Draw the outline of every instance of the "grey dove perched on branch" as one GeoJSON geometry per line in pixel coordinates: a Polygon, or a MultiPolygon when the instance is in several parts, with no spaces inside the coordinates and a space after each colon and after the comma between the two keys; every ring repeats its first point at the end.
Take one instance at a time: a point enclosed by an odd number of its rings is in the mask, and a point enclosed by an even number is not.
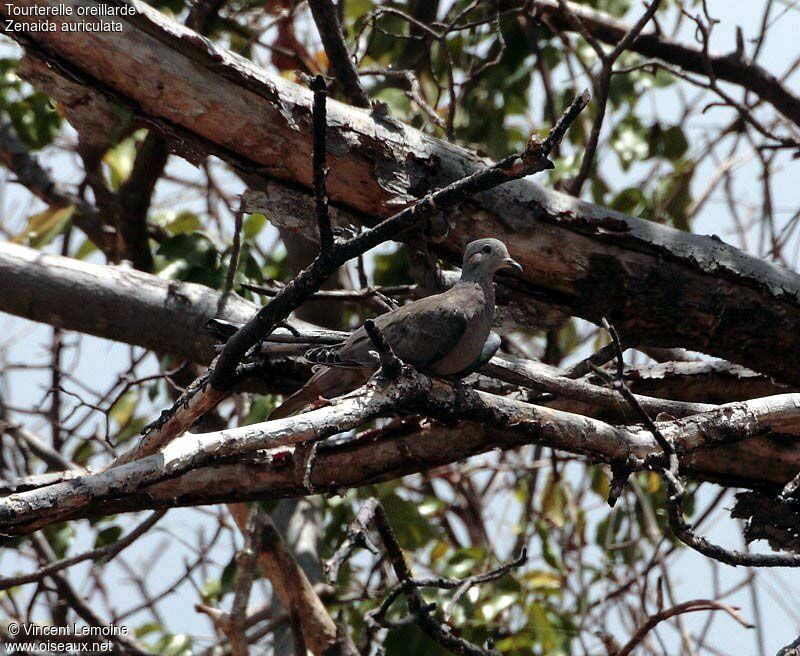
{"type": "MultiPolygon", "coordinates": [[[[499,269],[508,268],[522,270],[522,266],[510,257],[505,245],[497,239],[486,238],[471,242],[465,250],[460,280],[445,292],[420,299],[377,317],[373,320],[399,359],[421,371],[447,377],[460,377],[472,372],[491,358],[500,346],[500,337],[491,331],[495,307],[493,276],[499,269]]],[[[308,361],[321,365],[305,386],[287,399],[272,412],[270,419],[286,417],[321,398],[331,398],[351,390],[364,383],[379,365],[379,357],[363,325],[346,340],[337,345],[311,349],[305,354],[308,361]]]]}

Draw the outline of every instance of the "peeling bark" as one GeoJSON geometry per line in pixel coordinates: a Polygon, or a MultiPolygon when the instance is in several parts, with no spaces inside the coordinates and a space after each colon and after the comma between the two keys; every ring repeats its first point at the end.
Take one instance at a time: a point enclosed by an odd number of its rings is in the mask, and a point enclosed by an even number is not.
{"type": "MultiPolygon", "coordinates": [[[[800,383],[800,371],[786,354],[800,351],[800,277],[711,238],[693,235],[643,221],[554,192],[524,180],[478,196],[458,209],[458,221],[440,252],[455,259],[469,240],[490,235],[509,242],[511,254],[525,266],[523,278],[505,281],[517,296],[544,301],[560,310],[598,323],[605,316],[616,325],[627,345],[681,347],[707,352],[758,370],[792,384],[800,383]]],[[[183,142],[192,142],[205,152],[216,153],[246,172],[311,187],[310,93],[226,51],[135,0],[136,15],[123,21],[122,33],[49,31],[20,38],[24,45],[79,82],[100,91],[183,142]]],[[[329,105],[329,194],[333,202],[349,209],[365,221],[390,215],[397,206],[477,169],[483,162],[470,152],[424,135],[400,123],[331,101],[329,105]]],[[[21,5],[54,5],[58,0],[25,0],[21,5]]],[[[69,4],[93,5],[92,0],[69,0],[69,4]]]]}
{"type": "MultiPolygon", "coordinates": [[[[221,459],[244,456],[266,450],[261,459],[261,467],[278,475],[267,489],[246,488],[237,485],[238,499],[305,495],[364,485],[386,477],[394,477],[462,459],[495,448],[507,449],[531,442],[587,456],[594,461],[612,463],[663,452],[648,429],[640,427],[616,427],[595,419],[517,401],[478,391],[456,391],[451,385],[409,370],[396,382],[382,385],[374,380],[350,395],[334,400],[331,405],[298,416],[202,434],[186,434],[168,444],[162,452],[94,474],[74,477],[47,487],[12,494],[0,500],[0,534],[27,533],[53,522],[84,517],[91,506],[115,513],[125,506],[125,498],[145,494],[149,507],[158,507],[156,491],[161,484],[171,488],[170,505],[182,505],[181,496],[188,493],[199,503],[227,501],[225,482],[214,468],[190,490],[176,490],[176,478],[221,459]],[[309,465],[309,449],[295,449],[291,459],[283,447],[327,439],[360,426],[371,420],[400,411],[452,418],[454,411],[467,422],[477,422],[480,430],[446,431],[443,440],[415,446],[423,452],[415,454],[409,444],[403,448],[387,439],[371,442],[360,460],[352,457],[334,467],[327,460],[323,441],[309,465]],[[289,459],[294,460],[289,479],[278,473],[289,459]],[[198,499],[204,493],[211,498],[198,499]]],[[[800,434],[800,394],[787,394],[745,402],[738,402],[686,418],[658,423],[663,436],[672,442],[682,458],[696,468],[699,450],[712,450],[712,458],[700,467],[713,468],[724,445],[773,431],[793,435],[800,434]]],[[[350,446],[353,440],[333,439],[329,444],[335,453],[339,445],[350,446]]]]}

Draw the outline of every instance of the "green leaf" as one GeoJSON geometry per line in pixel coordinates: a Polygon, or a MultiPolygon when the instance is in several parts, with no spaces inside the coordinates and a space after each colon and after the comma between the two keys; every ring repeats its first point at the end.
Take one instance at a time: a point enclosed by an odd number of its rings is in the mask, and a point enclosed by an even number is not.
{"type": "Polygon", "coordinates": [[[134,633],[137,638],[140,639],[149,635],[153,633],[159,633],[163,632],[163,627],[159,623],[155,622],[147,622],[134,629],[134,633]]]}
{"type": "Polygon", "coordinates": [[[649,156],[653,157],[658,156],[663,157],[671,161],[677,161],[685,154],[689,146],[688,141],[681,127],[677,125],[664,129],[657,122],[651,127],[648,140],[649,156]]]}
{"type": "Polygon", "coordinates": [[[610,204],[610,208],[627,214],[636,215],[641,215],[644,211],[648,204],[641,188],[637,187],[631,187],[623,190],[617,194],[610,204]]]}
{"type": "Polygon", "coordinates": [[[194,232],[190,234],[179,234],[164,241],[157,250],[159,275],[164,278],[181,280],[203,284],[210,287],[218,288],[224,279],[226,271],[221,266],[219,253],[213,241],[206,235],[200,232],[194,232]]]}
{"type": "Polygon", "coordinates": [[[46,538],[56,555],[59,559],[64,558],[75,537],[75,528],[73,523],[69,522],[53,524],[47,526],[42,529],[46,538]]]}
{"type": "Polygon", "coordinates": [[[26,243],[34,248],[40,248],[48,244],[62,231],[69,221],[74,211],[74,205],[60,208],[49,208],[42,212],[32,215],[28,220],[28,224],[25,231],[12,240],[16,243],[26,243]]]}
{"type": "Polygon", "coordinates": [[[404,248],[397,248],[394,252],[388,253],[380,253],[374,256],[374,267],[373,278],[374,284],[387,286],[401,284],[407,284],[410,280],[410,267],[404,248]]]}
{"type": "Polygon", "coordinates": [[[610,190],[606,182],[599,174],[595,174],[591,179],[591,193],[593,202],[600,204],[605,204],[605,199],[606,195],[610,190]]]}
{"type": "Polygon", "coordinates": [[[665,88],[672,85],[676,80],[675,76],[668,72],[660,68],[658,68],[653,78],[653,82],[655,87],[660,88],[665,88]]]}
{"type": "Polygon", "coordinates": [[[564,583],[564,577],[559,573],[541,569],[535,569],[525,572],[522,578],[527,587],[537,591],[554,591],[561,590],[564,583]]]}
{"type": "Polygon", "coordinates": [[[656,205],[659,211],[665,213],[675,227],[682,230],[688,231],[690,227],[686,212],[692,202],[691,184],[694,173],[694,168],[692,164],[687,162],[678,162],[675,166],[675,171],[670,175],[663,178],[660,182],[656,192],[656,205]]]}
{"type": "Polygon", "coordinates": [[[542,604],[537,602],[531,605],[529,613],[530,620],[530,624],[534,630],[538,641],[547,652],[554,648],[556,643],[554,631],[546,610],[542,604]]]}
{"type": "Polygon", "coordinates": [[[345,5],[346,18],[349,20],[355,20],[362,17],[369,12],[373,8],[373,4],[371,0],[348,0],[345,5]]]}
{"type": "Polygon", "coordinates": [[[383,643],[384,652],[385,656],[452,656],[450,652],[429,638],[416,626],[390,630],[383,643]]]}
{"type": "Polygon", "coordinates": [[[265,421],[277,404],[277,397],[270,395],[264,395],[253,398],[249,413],[241,425],[248,425],[265,421]]]}
{"type": "Polygon", "coordinates": [[[17,82],[9,85],[0,85],[0,92],[4,100],[3,105],[19,138],[32,150],[38,150],[52,143],[60,127],[61,116],[55,111],[52,99],[39,91],[21,98],[19,92],[20,86],[17,82]]]}
{"type": "Polygon", "coordinates": [[[645,130],[637,120],[629,120],[618,125],[613,134],[611,145],[617,154],[619,158],[623,170],[627,171],[632,163],[646,159],[650,156],[650,151],[645,130]]]}
{"type": "Polygon", "coordinates": [[[487,554],[485,550],[480,547],[474,546],[457,549],[449,558],[446,566],[443,571],[443,575],[450,578],[462,578],[475,572],[480,565],[486,561],[487,554]]]}
{"type": "Polygon", "coordinates": [[[96,245],[92,241],[87,238],[83,240],[83,241],[76,251],[74,252],[72,256],[74,259],[83,260],[89,255],[98,250],[96,245]]]}
{"type": "Polygon", "coordinates": [[[242,225],[243,236],[245,240],[253,241],[265,226],[267,223],[267,219],[265,215],[260,213],[254,213],[245,218],[242,225]]]}
{"type": "Polygon", "coordinates": [[[137,141],[142,139],[145,131],[141,130],[133,135],[123,140],[105,153],[103,160],[108,167],[110,187],[116,191],[120,186],[130,176],[137,153],[137,141]]]}
{"type": "Polygon", "coordinates": [[[549,536],[549,529],[545,522],[540,520],[536,524],[536,529],[542,545],[542,556],[546,563],[555,569],[561,571],[565,571],[565,567],[556,553],[549,536]]]}
{"type": "Polygon", "coordinates": [[[671,127],[665,131],[662,136],[664,157],[672,161],[678,160],[685,154],[689,146],[688,141],[681,127],[677,125],[671,127]]]}
{"type": "Polygon", "coordinates": [[[494,620],[500,613],[514,605],[519,599],[519,592],[504,592],[491,597],[485,602],[480,605],[480,610],[483,620],[490,622],[494,620]]]}
{"type": "Polygon", "coordinates": [[[588,3],[594,5],[603,12],[610,14],[618,18],[623,18],[630,8],[631,4],[630,0],[598,0],[595,2],[588,3]]]}
{"type": "Polygon", "coordinates": [[[184,634],[167,634],[155,644],[154,651],[162,656],[192,656],[192,641],[190,637],[184,634]]]}
{"type": "Polygon", "coordinates": [[[205,603],[217,603],[222,597],[222,589],[221,580],[217,578],[209,578],[203,585],[201,589],[201,595],[205,603]]]}
{"type": "Polygon", "coordinates": [[[639,92],[632,77],[627,75],[613,75],[609,85],[609,100],[612,107],[617,108],[626,103],[633,107],[638,103],[639,97],[639,92]]]}
{"type": "Polygon", "coordinates": [[[220,579],[220,597],[222,597],[226,594],[233,591],[234,589],[238,570],[235,555],[223,570],[220,579]]]}
{"type": "Polygon", "coordinates": [[[200,219],[197,214],[185,210],[177,213],[171,212],[159,212],[155,218],[155,222],[165,228],[171,235],[188,234],[199,231],[202,226],[200,219]]]}
{"type": "Polygon", "coordinates": [[[97,548],[116,542],[121,536],[123,532],[122,526],[112,525],[100,531],[96,538],[94,547],[97,548]]]}
{"type": "Polygon", "coordinates": [[[444,558],[449,549],[448,543],[444,540],[439,540],[434,545],[429,554],[429,559],[432,567],[434,566],[444,558]]]}
{"type": "Polygon", "coordinates": [[[389,494],[381,499],[391,524],[402,547],[408,550],[418,549],[437,537],[440,533],[420,512],[418,505],[395,494],[389,494]]]}
{"type": "Polygon", "coordinates": [[[604,471],[599,467],[591,467],[591,490],[597,494],[603,501],[607,500],[610,492],[610,482],[604,471]]]}
{"type": "Polygon", "coordinates": [[[548,478],[547,482],[542,495],[541,504],[542,515],[554,525],[561,529],[566,523],[566,508],[567,502],[566,495],[561,478],[551,473],[548,478]]]}
{"type": "Polygon", "coordinates": [[[81,466],[86,466],[90,458],[95,454],[95,445],[88,439],[81,442],[75,449],[72,455],[71,460],[75,463],[81,466]]]}
{"type": "Polygon", "coordinates": [[[121,427],[126,425],[132,418],[139,401],[139,393],[133,390],[129,390],[116,401],[109,411],[109,416],[121,427]]]}

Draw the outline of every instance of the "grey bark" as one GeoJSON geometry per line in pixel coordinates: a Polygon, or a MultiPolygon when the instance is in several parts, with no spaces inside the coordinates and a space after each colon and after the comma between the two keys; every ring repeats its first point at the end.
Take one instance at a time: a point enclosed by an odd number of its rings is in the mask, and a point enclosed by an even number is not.
{"type": "MultiPolygon", "coordinates": [[[[98,473],[82,476],[67,472],[61,482],[39,489],[15,493],[0,500],[0,532],[7,534],[26,533],[56,521],[135,509],[169,507],[245,499],[305,496],[311,493],[332,493],[457,461],[496,448],[507,449],[531,442],[587,456],[594,461],[609,463],[663,452],[648,429],[637,426],[619,428],[591,418],[520,402],[479,391],[467,391],[457,396],[451,385],[413,372],[390,385],[371,385],[322,408],[295,417],[203,434],[186,434],[167,445],[162,452],[98,473]],[[464,419],[456,429],[429,427],[417,433],[351,440],[333,439],[317,449],[311,473],[306,471],[308,454],[302,443],[328,438],[403,407],[429,414],[452,413],[456,406],[464,419]],[[252,457],[257,467],[247,466],[252,457]],[[231,457],[240,461],[226,464],[231,457]]],[[[736,462],[726,450],[747,438],[756,438],[770,430],[795,436],[800,430],[800,394],[786,394],[730,404],[699,415],[659,423],[660,432],[673,443],[686,470],[735,480],[736,462]]],[[[782,459],[756,472],[751,469],[759,452],[752,439],[746,444],[747,472],[763,478],[769,475],[793,479],[799,465],[797,449],[787,448],[782,459]]]]}
{"type": "MultiPolygon", "coordinates": [[[[527,270],[522,283],[508,284],[530,326],[542,319],[525,303],[534,300],[597,323],[605,316],[616,326],[628,346],[686,347],[717,355],[797,385],[800,371],[788,355],[800,351],[800,276],[750,256],[713,238],[693,235],[637,219],[556,193],[524,180],[478,196],[458,209],[458,220],[439,252],[455,260],[473,238],[492,235],[512,244],[511,253],[527,270]]],[[[200,152],[217,154],[247,172],[309,187],[311,180],[310,94],[305,89],[274,76],[208,42],[145,5],[133,0],[138,14],[123,21],[122,33],[79,33],[63,31],[16,37],[29,49],[81,82],[110,96],[185,145],[194,144],[200,152]]],[[[480,167],[483,161],[465,150],[424,135],[400,123],[331,101],[328,112],[331,175],[328,190],[333,202],[349,209],[365,224],[392,213],[394,207],[480,167]]],[[[58,0],[24,0],[23,5],[53,5],[58,0]]],[[[69,4],[93,4],[92,0],[68,0],[69,4]]]]}

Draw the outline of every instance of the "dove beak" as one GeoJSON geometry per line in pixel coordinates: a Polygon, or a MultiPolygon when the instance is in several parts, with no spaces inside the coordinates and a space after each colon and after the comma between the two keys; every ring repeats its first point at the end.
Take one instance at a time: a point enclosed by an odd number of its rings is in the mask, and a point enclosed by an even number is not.
{"type": "Polygon", "coordinates": [[[503,268],[512,269],[521,272],[523,271],[523,267],[516,261],[513,258],[509,257],[503,260],[503,268]]]}

